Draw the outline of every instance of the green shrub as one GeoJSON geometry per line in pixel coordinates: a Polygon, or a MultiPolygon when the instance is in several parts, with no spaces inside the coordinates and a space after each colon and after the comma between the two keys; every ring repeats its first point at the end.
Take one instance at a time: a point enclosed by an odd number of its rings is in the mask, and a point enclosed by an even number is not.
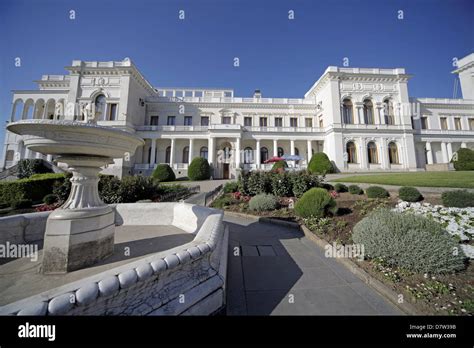
{"type": "Polygon", "coordinates": [[[231,193],[239,191],[239,183],[235,181],[230,181],[232,182],[227,182],[224,186],[223,191],[224,189],[224,193],[231,193]]]}
{"type": "Polygon", "coordinates": [[[454,168],[458,171],[467,171],[474,170],[474,151],[470,149],[466,148],[461,148],[456,152],[456,156],[450,161],[454,163],[454,168]]]}
{"type": "Polygon", "coordinates": [[[58,197],[56,195],[52,194],[47,194],[49,195],[44,196],[43,201],[44,204],[50,205],[56,203],[58,201],[58,197]]]}
{"type": "Polygon", "coordinates": [[[463,269],[465,255],[457,242],[437,223],[420,215],[396,213],[386,209],[379,209],[372,212],[365,218],[356,224],[353,231],[352,238],[354,242],[364,245],[364,254],[370,258],[382,258],[388,265],[397,266],[410,271],[422,273],[448,273],[463,269]]]}
{"type": "Polygon", "coordinates": [[[57,179],[62,180],[64,179],[66,174],[64,173],[46,173],[42,174],[33,174],[33,175],[28,178],[30,179],[57,179]]]}
{"type": "Polygon", "coordinates": [[[308,166],[309,173],[323,174],[332,173],[334,172],[334,168],[331,162],[326,154],[322,152],[321,152],[314,154],[311,159],[308,166]]]}
{"type": "Polygon", "coordinates": [[[302,172],[290,173],[290,180],[291,178],[293,196],[300,197],[307,191],[311,188],[316,186],[320,183],[317,178],[303,171],[302,172]]]}
{"type": "Polygon", "coordinates": [[[289,175],[286,171],[281,173],[273,173],[271,177],[271,188],[273,195],[277,196],[278,197],[288,197],[292,195],[292,183],[289,175]]]}
{"type": "Polygon", "coordinates": [[[62,202],[66,201],[70,193],[71,188],[71,184],[70,180],[72,177],[72,173],[68,172],[64,174],[64,180],[62,181],[57,181],[53,184],[53,188],[52,193],[56,195],[57,196],[59,201],[62,202]]]}
{"type": "Polygon", "coordinates": [[[44,165],[44,164],[43,160],[39,159],[23,159],[19,161],[18,166],[18,178],[21,179],[28,178],[35,174],[50,173],[52,172],[52,170],[44,165]]]}
{"type": "Polygon", "coordinates": [[[368,198],[386,198],[390,196],[387,190],[382,187],[378,186],[372,186],[366,189],[366,193],[368,198]]]}
{"type": "Polygon", "coordinates": [[[275,172],[282,171],[280,170],[285,170],[285,168],[288,168],[288,165],[286,161],[282,160],[275,162],[272,167],[272,171],[275,172]]]}
{"type": "Polygon", "coordinates": [[[9,203],[25,199],[35,202],[41,202],[44,196],[53,192],[53,186],[55,182],[63,182],[66,176],[59,174],[53,174],[47,177],[33,178],[28,178],[10,181],[0,182],[0,202],[9,203]]]}
{"type": "Polygon", "coordinates": [[[122,182],[116,177],[112,175],[104,175],[100,174],[99,177],[98,189],[100,198],[107,204],[117,203],[121,202],[121,195],[120,197],[121,191],[120,187],[122,182]]]}
{"type": "Polygon", "coordinates": [[[241,173],[238,180],[238,191],[247,196],[250,195],[249,189],[248,187],[248,183],[250,175],[250,173],[246,172],[245,173],[241,173]]]}
{"type": "Polygon", "coordinates": [[[348,192],[348,187],[345,185],[341,183],[338,183],[334,185],[334,190],[339,193],[346,192],[348,192]]]}
{"type": "Polygon", "coordinates": [[[192,180],[208,180],[210,177],[210,167],[208,162],[206,158],[201,157],[197,157],[192,160],[192,161],[188,168],[188,177],[192,180]]]}
{"type": "Polygon", "coordinates": [[[423,197],[419,190],[413,187],[408,187],[404,186],[399,189],[399,198],[404,201],[411,202],[417,202],[423,200],[423,197]]]}
{"type": "Polygon", "coordinates": [[[228,194],[225,194],[215,199],[212,203],[212,207],[220,209],[223,209],[225,206],[229,206],[237,202],[237,200],[232,197],[232,196],[228,194]]]}
{"type": "Polygon", "coordinates": [[[449,191],[443,192],[441,197],[444,206],[449,207],[457,207],[461,208],[468,207],[474,207],[474,193],[469,192],[465,190],[457,190],[455,191],[449,191]]]}
{"type": "Polygon", "coordinates": [[[32,200],[30,199],[20,199],[18,200],[12,201],[10,206],[15,210],[20,209],[24,209],[32,207],[32,200]]]}
{"type": "Polygon", "coordinates": [[[269,191],[270,184],[269,182],[269,178],[268,174],[264,172],[255,171],[250,173],[247,184],[248,186],[247,191],[248,189],[249,195],[253,196],[262,193],[268,193],[269,191]]]}
{"type": "Polygon", "coordinates": [[[166,185],[160,185],[155,188],[156,197],[160,202],[173,201],[177,201],[186,197],[191,193],[188,187],[178,184],[166,185]]]}
{"type": "Polygon", "coordinates": [[[139,200],[149,199],[153,198],[156,194],[156,187],[154,183],[152,178],[148,177],[138,176],[128,176],[121,179],[118,194],[118,203],[131,203],[135,202],[139,200]]]}
{"type": "Polygon", "coordinates": [[[270,194],[259,194],[253,197],[252,197],[250,201],[249,202],[249,209],[255,211],[266,211],[275,210],[278,206],[278,201],[276,197],[270,194]]]}
{"type": "Polygon", "coordinates": [[[175,181],[176,178],[174,173],[170,166],[167,164],[158,164],[154,171],[153,172],[152,176],[154,180],[161,182],[171,181],[175,181]]]}
{"type": "Polygon", "coordinates": [[[296,213],[301,217],[306,218],[311,217],[315,217],[320,218],[332,214],[336,214],[337,208],[336,201],[329,195],[328,191],[322,188],[313,188],[308,191],[296,202],[295,209],[296,213]]]}
{"type": "Polygon", "coordinates": [[[348,188],[349,193],[356,195],[360,195],[364,193],[364,191],[357,185],[350,185],[348,188]]]}

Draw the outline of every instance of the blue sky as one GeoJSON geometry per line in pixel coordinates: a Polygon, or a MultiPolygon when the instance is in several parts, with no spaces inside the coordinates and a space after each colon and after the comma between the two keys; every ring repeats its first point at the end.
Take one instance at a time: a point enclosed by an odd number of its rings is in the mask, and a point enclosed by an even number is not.
{"type": "Polygon", "coordinates": [[[36,87],[32,81],[40,78],[42,74],[62,74],[73,59],[92,60],[119,60],[129,56],[149,81],[156,86],[234,87],[236,96],[250,96],[258,87],[266,97],[301,97],[329,65],[341,65],[345,56],[352,67],[403,67],[414,76],[409,85],[410,96],[427,97],[452,97],[454,77],[451,73],[453,57],[462,57],[474,51],[474,1],[470,0],[261,0],[136,0],[132,1],[86,0],[1,0],[0,5],[0,111],[3,122],[11,115],[11,89],[31,89],[36,87]],[[240,57],[240,68],[233,67],[233,57],[240,57]],[[185,10],[185,20],[178,20],[178,10],[185,10]],[[295,10],[295,20],[288,20],[288,10],[295,10]],[[71,9],[76,11],[76,20],[70,20],[68,14],[71,9]],[[404,10],[404,20],[397,19],[397,10],[404,10]],[[14,64],[15,57],[20,57],[22,66],[18,68],[14,64]]]}

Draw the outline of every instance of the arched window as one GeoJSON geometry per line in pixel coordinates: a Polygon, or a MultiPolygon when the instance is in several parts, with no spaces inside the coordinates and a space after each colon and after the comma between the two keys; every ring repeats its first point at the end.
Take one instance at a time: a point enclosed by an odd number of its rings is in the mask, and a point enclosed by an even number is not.
{"type": "Polygon", "coordinates": [[[169,146],[166,148],[165,155],[165,163],[166,163],[170,164],[171,154],[171,146],[169,146]]]}
{"type": "Polygon", "coordinates": [[[284,155],[284,151],[282,147],[278,147],[277,154],[278,157],[282,157],[284,155]]]}
{"type": "Polygon", "coordinates": [[[374,124],[375,122],[374,123],[373,105],[371,100],[370,99],[366,99],[363,103],[364,123],[367,124],[374,124]]]}
{"type": "Polygon", "coordinates": [[[268,154],[268,149],[265,147],[261,147],[260,152],[261,162],[264,162],[269,159],[268,154]]]}
{"type": "Polygon", "coordinates": [[[253,159],[253,151],[251,147],[246,147],[244,150],[244,164],[249,164],[254,162],[253,159]]]}
{"type": "Polygon", "coordinates": [[[396,143],[395,142],[391,142],[388,144],[389,162],[391,164],[398,164],[400,163],[398,153],[398,148],[396,143]]]}
{"type": "Polygon", "coordinates": [[[208,148],[206,146],[202,146],[204,147],[201,147],[200,152],[200,157],[207,159],[208,159],[208,148]]]}
{"type": "Polygon", "coordinates": [[[24,110],[24,103],[22,99],[19,99],[14,102],[12,113],[12,121],[18,121],[22,119],[22,115],[24,110]]]}
{"type": "Polygon", "coordinates": [[[352,124],[354,123],[353,118],[353,107],[352,103],[350,99],[344,99],[343,102],[342,109],[343,119],[343,123],[348,124],[352,124]]]}
{"type": "Polygon", "coordinates": [[[105,112],[106,100],[105,96],[101,94],[96,97],[94,106],[95,106],[94,112],[97,120],[105,120],[105,112]]]}
{"type": "Polygon", "coordinates": [[[377,147],[375,143],[373,142],[369,142],[367,146],[368,158],[369,164],[377,164],[379,163],[378,158],[377,147]]]}
{"type": "Polygon", "coordinates": [[[182,163],[189,163],[189,146],[185,146],[183,149],[182,156],[182,163]]]}
{"type": "Polygon", "coordinates": [[[347,162],[350,163],[358,163],[357,160],[357,156],[356,147],[354,142],[350,141],[351,142],[348,142],[346,146],[347,158],[347,162]]]}
{"type": "Polygon", "coordinates": [[[388,98],[384,100],[383,105],[384,108],[383,108],[385,124],[390,125],[394,125],[395,123],[394,111],[393,106],[393,102],[388,98]]]}

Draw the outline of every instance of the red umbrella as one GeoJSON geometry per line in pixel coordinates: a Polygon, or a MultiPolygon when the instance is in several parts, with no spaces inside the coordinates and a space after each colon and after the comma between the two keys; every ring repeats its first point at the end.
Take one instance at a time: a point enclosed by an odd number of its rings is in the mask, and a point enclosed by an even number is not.
{"type": "Polygon", "coordinates": [[[268,159],[269,160],[264,161],[264,164],[272,163],[282,161],[283,161],[285,160],[281,157],[272,157],[268,159]]]}

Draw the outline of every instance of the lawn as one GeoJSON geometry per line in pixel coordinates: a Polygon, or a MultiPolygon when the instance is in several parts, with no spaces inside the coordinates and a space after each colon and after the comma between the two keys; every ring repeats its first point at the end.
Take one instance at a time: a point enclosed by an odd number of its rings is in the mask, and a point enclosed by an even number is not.
{"type": "Polygon", "coordinates": [[[403,186],[434,187],[470,188],[474,188],[474,171],[451,171],[449,172],[424,172],[402,173],[392,173],[368,175],[359,175],[349,176],[334,180],[330,180],[335,182],[356,183],[381,184],[403,186]]]}

